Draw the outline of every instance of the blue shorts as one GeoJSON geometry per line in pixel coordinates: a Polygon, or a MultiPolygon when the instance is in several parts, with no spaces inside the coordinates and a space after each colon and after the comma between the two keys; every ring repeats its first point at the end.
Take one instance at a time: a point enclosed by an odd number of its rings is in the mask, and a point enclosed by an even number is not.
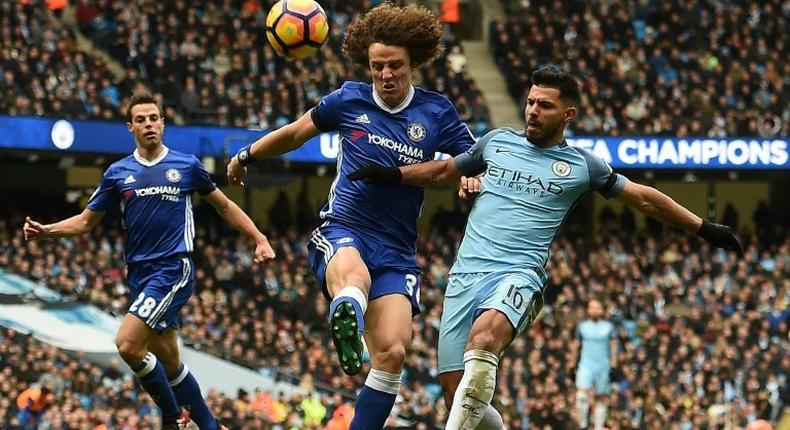
{"type": "Polygon", "coordinates": [[[595,369],[580,366],[577,370],[575,383],[577,388],[586,389],[592,388],[594,386],[596,394],[608,394],[611,392],[610,375],[610,370],[608,367],[595,369]]]}
{"type": "Polygon", "coordinates": [[[128,264],[127,277],[130,289],[132,302],[127,312],[135,315],[153,329],[163,330],[169,327],[178,328],[180,324],[179,312],[192,294],[194,287],[193,283],[194,279],[193,263],[190,257],[175,256],[164,259],[147,262],[128,264]]]}
{"type": "Polygon", "coordinates": [[[402,294],[409,298],[412,306],[412,316],[420,313],[419,302],[419,287],[420,271],[416,263],[415,253],[404,252],[396,249],[382,239],[333,221],[327,221],[318,228],[314,230],[308,247],[309,254],[308,259],[312,270],[321,285],[323,293],[327,300],[331,300],[325,281],[325,276],[327,265],[336,251],[343,247],[353,247],[358,251],[368,269],[371,279],[371,285],[368,297],[371,300],[390,294],[402,294]]]}
{"type": "Polygon", "coordinates": [[[504,313],[519,336],[536,319],[543,306],[543,296],[542,291],[546,281],[533,270],[485,273],[469,273],[451,274],[445,294],[438,341],[438,372],[443,373],[464,369],[463,356],[473,322],[485,310],[494,309],[504,313]]]}

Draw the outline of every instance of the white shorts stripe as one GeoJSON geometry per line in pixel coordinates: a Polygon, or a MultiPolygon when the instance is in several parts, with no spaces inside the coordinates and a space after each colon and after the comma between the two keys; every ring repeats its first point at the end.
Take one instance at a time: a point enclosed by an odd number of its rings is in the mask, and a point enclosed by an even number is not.
{"type": "Polygon", "coordinates": [[[320,234],[318,229],[314,230],[312,235],[311,240],[316,246],[319,250],[323,251],[325,264],[327,264],[333,255],[333,249],[331,244],[320,234]]]}
{"type": "Polygon", "coordinates": [[[186,285],[190,279],[191,269],[189,258],[185,257],[181,259],[182,263],[182,278],[173,286],[171,290],[161,301],[151,316],[146,322],[146,324],[153,328],[158,324],[159,320],[167,310],[173,298],[178,290],[186,285]]]}

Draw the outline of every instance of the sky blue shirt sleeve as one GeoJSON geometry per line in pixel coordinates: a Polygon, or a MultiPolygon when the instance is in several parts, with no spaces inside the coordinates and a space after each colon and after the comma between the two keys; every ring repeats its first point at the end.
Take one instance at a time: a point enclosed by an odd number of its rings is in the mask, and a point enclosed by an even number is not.
{"type": "Polygon", "coordinates": [[[623,189],[627,180],[624,176],[617,173],[601,158],[584,149],[576,147],[576,150],[583,155],[588,167],[590,189],[597,191],[607,199],[617,196],[623,189]]]}
{"type": "Polygon", "coordinates": [[[108,169],[103,176],[98,188],[94,192],[87,205],[87,209],[97,212],[107,213],[119,207],[120,202],[119,198],[119,194],[111,175],[111,169],[108,169]]]}
{"type": "Polygon", "coordinates": [[[318,105],[311,110],[311,117],[316,128],[322,131],[334,131],[339,129],[341,114],[341,105],[344,87],[342,85],[341,88],[335,90],[322,98],[318,105]]]}
{"type": "Polygon", "coordinates": [[[474,137],[465,123],[461,120],[459,114],[448,99],[448,107],[443,116],[443,122],[440,134],[441,142],[438,147],[438,151],[449,155],[456,156],[470,149],[475,143],[474,137]]]}
{"type": "Polygon", "coordinates": [[[485,147],[492,137],[499,133],[501,130],[493,130],[483,136],[470,148],[466,151],[454,157],[457,169],[465,176],[474,176],[481,173],[485,170],[486,164],[484,157],[484,151],[485,147]]]}
{"type": "Polygon", "coordinates": [[[204,167],[196,157],[193,157],[193,171],[194,189],[202,196],[209,194],[217,188],[215,183],[212,180],[209,174],[204,167]]]}

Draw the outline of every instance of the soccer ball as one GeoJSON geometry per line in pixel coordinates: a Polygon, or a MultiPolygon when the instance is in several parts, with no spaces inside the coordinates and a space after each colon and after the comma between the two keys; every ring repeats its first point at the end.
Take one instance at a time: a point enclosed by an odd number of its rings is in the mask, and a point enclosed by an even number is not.
{"type": "Polygon", "coordinates": [[[313,0],[280,0],[271,7],[266,19],[266,35],[273,48],[280,54],[292,60],[304,59],[314,54],[326,40],[329,32],[329,27],[327,17],[321,6],[313,0]]]}

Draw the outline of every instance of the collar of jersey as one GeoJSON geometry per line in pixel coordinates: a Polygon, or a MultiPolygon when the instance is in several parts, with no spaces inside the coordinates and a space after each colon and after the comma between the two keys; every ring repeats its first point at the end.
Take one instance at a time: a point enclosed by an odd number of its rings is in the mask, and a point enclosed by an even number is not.
{"type": "Polygon", "coordinates": [[[389,108],[386,104],[378,95],[374,86],[372,91],[373,97],[374,102],[383,110],[387,112],[392,114],[397,113],[405,109],[409,105],[412,100],[415,93],[415,89],[413,85],[410,85],[408,93],[406,97],[403,102],[394,108],[389,108]]]}
{"type": "Polygon", "coordinates": [[[161,153],[153,160],[149,161],[144,158],[140,155],[138,150],[136,148],[133,154],[135,159],[141,164],[147,167],[151,167],[159,163],[169,152],[169,148],[163,145],[163,149],[161,153]]]}

